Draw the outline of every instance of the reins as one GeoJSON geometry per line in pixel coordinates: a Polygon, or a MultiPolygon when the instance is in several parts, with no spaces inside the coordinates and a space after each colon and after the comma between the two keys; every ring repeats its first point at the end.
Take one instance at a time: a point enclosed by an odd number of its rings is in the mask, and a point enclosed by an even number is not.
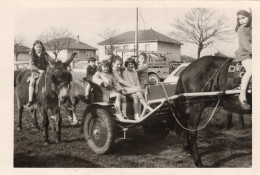
{"type": "Polygon", "coordinates": [[[210,121],[213,117],[214,116],[216,111],[218,107],[220,102],[220,97],[209,119],[204,126],[198,129],[195,129],[195,130],[187,128],[182,125],[178,119],[175,114],[177,113],[179,116],[179,113],[174,111],[172,107],[173,104],[170,102],[173,100],[169,100],[169,97],[167,92],[163,84],[164,83],[160,83],[162,87],[165,94],[166,100],[171,104],[169,104],[171,111],[172,112],[174,117],[176,121],[181,127],[182,128],[185,130],[195,132],[199,131],[205,128],[210,121]]]}

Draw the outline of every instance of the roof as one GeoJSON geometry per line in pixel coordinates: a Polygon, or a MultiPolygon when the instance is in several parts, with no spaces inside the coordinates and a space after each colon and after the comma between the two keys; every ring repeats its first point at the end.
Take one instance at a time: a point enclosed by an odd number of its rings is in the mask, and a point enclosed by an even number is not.
{"type": "Polygon", "coordinates": [[[19,44],[14,44],[14,52],[19,53],[28,53],[32,50],[31,49],[23,45],[19,44]]]}
{"type": "Polygon", "coordinates": [[[60,46],[61,44],[61,49],[69,49],[86,50],[97,50],[97,49],[89,45],[82,42],[81,41],[77,42],[77,40],[69,37],[66,37],[58,39],[58,41],[54,41],[56,40],[54,39],[48,42],[44,43],[45,49],[48,50],[50,49],[47,47],[48,43],[55,42],[59,42],[60,46]]]}
{"type": "MultiPolygon", "coordinates": [[[[153,30],[154,29],[150,29],[148,30],[139,30],[138,33],[138,42],[162,42],[171,43],[179,45],[182,45],[182,43],[174,39],[160,33],[153,30]]],[[[135,42],[135,31],[130,31],[119,35],[103,41],[97,44],[102,45],[106,45],[111,43],[112,40],[114,45],[115,44],[131,43],[135,42]]]]}

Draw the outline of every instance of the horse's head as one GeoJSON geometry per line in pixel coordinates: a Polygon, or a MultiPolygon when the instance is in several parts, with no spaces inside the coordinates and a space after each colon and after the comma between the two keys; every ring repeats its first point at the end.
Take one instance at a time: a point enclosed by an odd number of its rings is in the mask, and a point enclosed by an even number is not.
{"type": "Polygon", "coordinates": [[[65,62],[63,63],[60,61],[54,62],[50,64],[50,68],[49,72],[51,73],[52,79],[52,89],[55,90],[61,103],[62,103],[67,100],[68,96],[69,98],[70,84],[71,80],[72,82],[72,77],[71,73],[67,70],[67,68],[72,60],[73,60],[76,54],[77,53],[73,53],[69,59],[65,62]]]}

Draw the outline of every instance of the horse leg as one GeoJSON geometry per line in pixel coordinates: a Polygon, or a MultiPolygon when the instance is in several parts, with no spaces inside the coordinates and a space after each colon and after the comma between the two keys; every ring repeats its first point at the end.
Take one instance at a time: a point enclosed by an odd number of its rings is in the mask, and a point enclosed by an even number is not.
{"type": "Polygon", "coordinates": [[[226,125],[226,129],[230,129],[232,126],[232,112],[231,112],[228,110],[226,110],[226,117],[227,115],[226,122],[227,122],[226,125]]]}
{"type": "Polygon", "coordinates": [[[17,99],[18,105],[18,123],[17,130],[20,131],[22,130],[22,117],[23,109],[24,109],[23,105],[20,104],[19,99],[17,99]]]}
{"type": "Polygon", "coordinates": [[[40,107],[42,119],[43,130],[44,144],[46,145],[50,144],[49,143],[48,131],[49,121],[47,113],[47,109],[44,107],[42,106],[40,107]]]}
{"type": "MultiPolygon", "coordinates": [[[[189,129],[193,130],[197,130],[198,125],[200,121],[200,118],[204,108],[204,104],[200,103],[196,104],[191,104],[190,107],[190,120],[189,129]]],[[[197,131],[189,131],[189,133],[191,149],[193,153],[194,162],[197,167],[203,167],[203,165],[201,161],[201,158],[198,151],[197,140],[197,131]]]]}
{"type": "Polygon", "coordinates": [[[37,119],[36,114],[36,109],[32,109],[30,110],[32,122],[34,127],[38,130],[40,130],[37,119]]]}
{"type": "Polygon", "coordinates": [[[239,122],[240,123],[242,128],[246,127],[245,126],[244,122],[244,118],[243,114],[239,113],[238,112],[239,122]]]}
{"type": "Polygon", "coordinates": [[[55,132],[56,136],[56,143],[60,143],[61,141],[61,126],[62,118],[60,113],[60,109],[58,109],[60,108],[56,109],[55,114],[56,119],[55,124],[56,132],[55,130],[56,134],[55,132]]]}

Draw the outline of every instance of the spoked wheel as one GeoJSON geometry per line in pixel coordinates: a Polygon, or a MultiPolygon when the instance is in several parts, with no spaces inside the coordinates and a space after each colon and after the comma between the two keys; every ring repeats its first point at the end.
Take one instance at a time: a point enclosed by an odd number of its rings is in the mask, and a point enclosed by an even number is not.
{"type": "Polygon", "coordinates": [[[92,150],[93,151],[98,154],[104,154],[108,152],[112,147],[115,141],[114,132],[113,122],[109,113],[103,109],[99,108],[94,110],[93,110],[87,114],[84,124],[84,130],[85,138],[89,146],[92,150]]]}
{"type": "Polygon", "coordinates": [[[167,126],[167,124],[163,122],[159,122],[158,120],[158,123],[147,123],[142,125],[142,127],[144,131],[145,134],[152,136],[157,139],[162,139],[164,138],[169,134],[170,130],[167,126]]]}
{"type": "Polygon", "coordinates": [[[150,74],[148,78],[149,80],[149,84],[153,84],[151,85],[156,84],[160,82],[160,78],[155,74],[150,74]]]}

